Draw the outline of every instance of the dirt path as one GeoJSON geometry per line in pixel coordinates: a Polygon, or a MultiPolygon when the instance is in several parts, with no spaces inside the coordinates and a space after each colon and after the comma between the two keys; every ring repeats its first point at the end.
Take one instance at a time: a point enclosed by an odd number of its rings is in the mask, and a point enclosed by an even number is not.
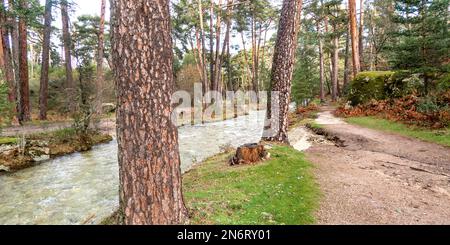
{"type": "Polygon", "coordinates": [[[335,135],[344,141],[344,147],[324,144],[317,144],[306,151],[307,158],[316,165],[315,172],[323,194],[320,209],[317,213],[317,223],[322,224],[450,224],[450,148],[426,142],[393,134],[382,132],[347,124],[331,115],[332,108],[324,107],[317,120],[331,135],[335,135]]]}

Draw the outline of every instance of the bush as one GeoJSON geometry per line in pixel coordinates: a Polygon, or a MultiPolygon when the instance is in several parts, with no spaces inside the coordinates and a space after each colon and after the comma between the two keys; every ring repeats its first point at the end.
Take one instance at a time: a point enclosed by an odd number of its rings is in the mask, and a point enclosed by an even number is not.
{"type": "Polygon", "coordinates": [[[393,72],[382,72],[378,71],[374,72],[371,72],[362,72],[357,75],[354,80],[352,80],[346,90],[346,94],[348,99],[352,105],[356,105],[360,104],[365,103],[373,99],[377,100],[386,99],[385,86],[388,81],[390,77],[395,73],[393,72]]]}

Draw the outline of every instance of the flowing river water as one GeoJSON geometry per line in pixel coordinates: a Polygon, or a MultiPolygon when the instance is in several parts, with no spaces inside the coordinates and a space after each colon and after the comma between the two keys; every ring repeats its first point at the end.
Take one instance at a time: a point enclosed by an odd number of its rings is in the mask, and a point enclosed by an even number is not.
{"type": "MultiPolygon", "coordinates": [[[[82,153],[77,153],[49,160],[33,167],[22,170],[15,173],[0,174],[0,224],[90,224],[97,223],[112,213],[118,207],[118,180],[117,143],[114,139],[111,143],[96,146],[90,151],[82,153]]],[[[222,146],[229,145],[236,147],[245,143],[259,142],[264,122],[265,111],[250,111],[250,114],[233,119],[224,121],[191,126],[183,126],[179,128],[179,135],[180,153],[183,173],[195,163],[220,152],[222,146]]]]}

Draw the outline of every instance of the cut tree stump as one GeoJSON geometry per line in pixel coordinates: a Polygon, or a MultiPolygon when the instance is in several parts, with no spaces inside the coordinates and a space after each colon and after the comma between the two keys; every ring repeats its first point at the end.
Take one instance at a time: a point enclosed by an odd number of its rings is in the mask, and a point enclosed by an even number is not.
{"type": "Polygon", "coordinates": [[[269,154],[265,149],[264,145],[263,145],[255,143],[251,144],[246,144],[241,146],[237,148],[236,154],[228,161],[231,166],[235,165],[244,164],[249,164],[261,161],[262,160],[266,160],[269,156],[269,154]]]}

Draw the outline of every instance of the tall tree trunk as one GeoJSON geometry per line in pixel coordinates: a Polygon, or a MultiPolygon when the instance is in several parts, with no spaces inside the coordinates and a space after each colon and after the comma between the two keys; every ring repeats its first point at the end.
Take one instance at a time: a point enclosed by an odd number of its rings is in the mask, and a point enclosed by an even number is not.
{"type": "Polygon", "coordinates": [[[335,101],[337,100],[338,92],[338,87],[339,69],[338,71],[339,65],[339,40],[337,27],[337,23],[333,23],[333,30],[334,34],[333,39],[333,47],[332,68],[332,100],[335,101]]]}
{"type": "MultiPolygon", "coordinates": [[[[227,64],[228,66],[229,58],[229,49],[230,41],[231,27],[231,23],[232,7],[234,0],[227,0],[227,10],[226,25],[226,29],[225,36],[222,48],[222,53],[218,66],[218,74],[222,74],[222,66],[224,58],[225,57],[227,57],[227,64]]],[[[228,89],[230,89],[232,84],[228,80],[227,85],[228,89]]],[[[223,82],[222,82],[222,83],[226,84],[223,82]]]]}
{"type": "Polygon", "coordinates": [[[75,110],[75,105],[74,101],[75,101],[74,95],[76,91],[75,92],[75,87],[74,83],[72,70],[71,53],[71,38],[69,28],[68,4],[67,0],[61,0],[61,5],[60,3],[61,8],[62,26],[63,34],[64,56],[66,72],[66,85],[67,95],[69,110],[72,114],[75,110]]]}
{"type": "MultiPolygon", "coordinates": [[[[8,30],[4,25],[0,25],[0,30],[1,34],[0,37],[2,45],[0,47],[2,51],[3,55],[3,66],[5,78],[8,84],[8,101],[13,105],[12,112],[13,117],[11,122],[16,125],[18,121],[17,114],[17,90],[16,83],[14,75],[14,71],[12,57],[12,53],[10,47],[9,35],[8,30]]],[[[0,12],[0,23],[7,23],[8,21],[7,16],[0,12]]],[[[1,7],[5,10],[5,5],[4,0],[0,0],[1,7]]]]}
{"type": "Polygon", "coordinates": [[[101,7],[100,20],[98,40],[97,58],[96,85],[96,107],[95,109],[97,114],[101,114],[102,112],[103,95],[104,83],[103,67],[104,53],[104,38],[105,20],[106,4],[106,0],[101,0],[101,7]]]}
{"type": "Polygon", "coordinates": [[[187,210],[183,202],[177,127],[171,121],[171,114],[173,110],[171,103],[171,97],[174,89],[173,70],[173,57],[169,0],[135,0],[132,5],[128,0],[114,0],[112,4],[112,51],[117,92],[118,96],[117,125],[119,170],[120,182],[120,201],[124,224],[177,224],[184,223],[187,218],[187,210]]]}
{"type": "MultiPolygon", "coordinates": [[[[4,20],[0,19],[1,22],[0,27],[0,69],[5,75],[5,57],[3,47],[4,47],[3,40],[3,34],[4,30],[3,25],[3,21],[4,20]]],[[[3,14],[1,13],[0,13],[1,16],[3,14]]]]}
{"type": "Polygon", "coordinates": [[[216,26],[216,46],[214,64],[215,65],[214,70],[215,82],[215,86],[214,90],[216,91],[220,91],[219,87],[220,87],[221,72],[221,68],[220,70],[222,56],[220,54],[220,46],[221,26],[221,17],[222,11],[221,13],[222,0],[219,0],[219,9],[217,13],[216,26]]]}
{"type": "MultiPolygon", "coordinates": [[[[28,60],[28,56],[27,47],[28,49],[27,40],[27,25],[26,16],[21,15],[19,18],[18,32],[19,38],[19,50],[20,54],[19,61],[19,73],[20,80],[19,93],[20,97],[19,102],[20,107],[19,116],[19,122],[25,122],[31,120],[30,93],[29,88],[28,60]]],[[[27,0],[20,0],[19,2],[21,8],[26,9],[27,7],[27,0]]]]}
{"type": "Polygon", "coordinates": [[[42,49],[41,72],[40,82],[39,103],[39,120],[46,120],[47,118],[48,91],[49,73],[50,44],[51,35],[51,31],[52,13],[51,15],[53,0],[46,0],[45,8],[44,21],[44,26],[43,45],[42,49]]]}
{"type": "Polygon", "coordinates": [[[209,35],[210,41],[210,87],[211,85],[210,89],[214,91],[216,87],[216,83],[214,73],[214,37],[213,39],[214,31],[214,6],[214,0],[210,0],[210,21],[209,25],[210,31],[210,37],[209,35]]]}
{"type": "Polygon", "coordinates": [[[203,68],[203,76],[204,80],[203,80],[202,88],[203,96],[207,92],[209,88],[207,76],[206,67],[206,54],[205,35],[204,24],[203,17],[203,13],[202,0],[198,0],[198,12],[200,23],[200,29],[201,49],[201,57],[203,68]]]}
{"type": "Polygon", "coordinates": [[[356,13],[356,0],[349,0],[349,17],[350,27],[351,37],[352,51],[353,71],[353,77],[355,77],[360,71],[359,47],[358,42],[357,26],[356,13]]]}
{"type": "Polygon", "coordinates": [[[363,48],[363,39],[364,21],[364,0],[360,0],[360,11],[359,16],[360,20],[359,27],[359,38],[358,42],[359,46],[359,57],[361,65],[361,69],[364,69],[363,48]]]}
{"type": "Polygon", "coordinates": [[[349,59],[350,39],[350,35],[349,31],[347,31],[346,36],[345,49],[344,66],[344,75],[343,88],[345,89],[347,85],[349,82],[349,68],[350,64],[349,59]]]}
{"type": "Polygon", "coordinates": [[[323,46],[322,33],[320,27],[320,22],[318,19],[316,22],[316,26],[318,35],[319,47],[319,59],[320,79],[320,96],[321,102],[324,102],[325,100],[324,85],[324,55],[323,46]]]}
{"type": "MultiPolygon", "coordinates": [[[[19,43],[18,24],[17,17],[13,16],[9,19],[10,28],[11,28],[10,32],[11,36],[12,60],[14,69],[14,77],[17,85],[18,85],[20,80],[19,65],[19,57],[20,53],[19,48],[19,43]]],[[[8,4],[10,11],[14,11],[14,0],[8,0],[8,4]]],[[[20,111],[20,107],[19,110],[17,111],[20,111]]]]}
{"type": "Polygon", "coordinates": [[[300,28],[300,23],[302,6],[303,0],[284,0],[283,3],[275,47],[273,60],[271,80],[271,91],[279,93],[279,96],[273,97],[269,95],[267,107],[267,121],[277,120],[271,125],[278,125],[278,129],[271,129],[270,135],[263,135],[263,140],[288,143],[288,116],[291,93],[291,88],[292,78],[295,60],[295,56],[297,44],[297,39],[300,28]],[[272,103],[277,103],[279,110],[279,117],[272,116],[272,103]]]}
{"type": "MultiPolygon", "coordinates": [[[[243,48],[244,56],[243,55],[244,61],[244,74],[247,78],[249,68],[248,59],[248,55],[246,47],[245,36],[244,38],[244,33],[242,30],[241,35],[241,40],[243,44],[243,48]]],[[[246,80],[247,82],[247,79],[246,80]]]]}
{"type": "Polygon", "coordinates": [[[256,62],[257,56],[257,51],[256,38],[257,40],[256,33],[256,24],[255,11],[254,4],[252,4],[251,7],[252,14],[251,21],[251,38],[252,46],[251,50],[252,54],[252,63],[251,72],[252,76],[251,78],[252,84],[252,88],[254,92],[258,93],[258,83],[256,73],[257,60],[256,62]]]}

